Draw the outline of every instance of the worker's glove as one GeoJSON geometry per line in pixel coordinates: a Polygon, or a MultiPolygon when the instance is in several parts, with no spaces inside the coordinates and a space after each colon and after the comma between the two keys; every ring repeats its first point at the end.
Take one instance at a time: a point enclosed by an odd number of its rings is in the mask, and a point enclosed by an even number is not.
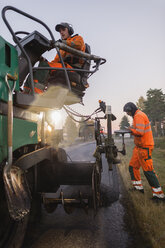
{"type": "Polygon", "coordinates": [[[62,44],[68,45],[67,44],[66,40],[62,40],[60,39],[56,41],[55,44],[56,47],[61,48],[63,47],[62,44]]]}
{"type": "Polygon", "coordinates": [[[65,40],[60,39],[55,42],[59,42],[67,45],[67,41],[65,40]]]}
{"type": "Polygon", "coordinates": [[[50,49],[49,50],[53,49],[54,47],[55,42],[52,40],[50,40],[50,49]]]}
{"type": "Polygon", "coordinates": [[[62,43],[63,42],[62,39],[59,39],[55,42],[59,42],[62,43]]]}

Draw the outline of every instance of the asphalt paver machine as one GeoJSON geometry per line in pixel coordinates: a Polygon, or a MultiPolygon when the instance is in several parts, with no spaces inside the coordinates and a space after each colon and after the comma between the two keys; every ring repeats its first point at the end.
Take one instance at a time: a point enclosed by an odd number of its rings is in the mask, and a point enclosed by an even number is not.
{"type": "MultiPolygon", "coordinates": [[[[82,207],[87,211],[89,205],[96,211],[100,204],[101,153],[105,152],[111,170],[111,164],[116,163],[117,150],[113,142],[110,129],[108,136],[107,143],[103,146],[99,140],[99,121],[97,118],[95,128],[97,148],[95,152],[96,162],[68,162],[65,150],[57,146],[56,148],[48,144],[45,126],[47,114],[50,110],[56,110],[75,103],[81,103],[86,90],[84,83],[106,60],[98,56],[91,54],[87,44],[85,53],[81,52],[56,41],[49,27],[42,21],[12,6],[6,6],[2,11],[2,18],[11,34],[16,45],[9,44],[4,38],[0,36],[0,247],[21,247],[28,222],[30,217],[34,217],[40,212],[41,204],[44,204],[46,211],[51,212],[56,208],[59,203],[63,205],[66,212],[72,213],[72,206],[82,207]],[[6,17],[6,12],[14,12],[40,24],[48,31],[49,38],[35,30],[30,33],[26,31],[13,31],[12,25],[8,21],[6,17]],[[35,67],[36,63],[40,61],[42,54],[55,48],[59,55],[63,66],[62,68],[51,68],[46,65],[35,67]],[[75,198],[65,198],[65,192],[61,191],[58,197],[54,195],[61,185],[83,185],[88,186],[90,193],[85,196],[80,190],[75,198]],[[83,67],[70,69],[66,68],[63,60],[60,54],[59,49],[67,51],[75,56],[81,57],[84,61],[83,67]],[[43,95],[35,94],[33,77],[36,72],[40,76],[41,83],[45,88],[43,95]],[[22,88],[25,80],[29,80],[30,93],[26,95],[22,88]],[[54,82],[49,76],[51,70],[56,70],[58,79],[54,82]],[[91,71],[91,60],[94,64],[91,71]],[[25,35],[21,39],[20,35],[25,35]]],[[[112,117],[111,113],[106,113],[108,124],[110,126],[112,117]]],[[[105,112],[105,108],[100,105],[99,109],[105,112]]]]}

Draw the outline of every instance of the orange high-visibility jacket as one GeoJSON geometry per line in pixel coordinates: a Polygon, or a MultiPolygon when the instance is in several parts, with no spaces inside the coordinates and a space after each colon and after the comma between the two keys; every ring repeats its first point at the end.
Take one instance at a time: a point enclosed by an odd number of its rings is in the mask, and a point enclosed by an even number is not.
{"type": "Polygon", "coordinates": [[[134,135],[134,141],[135,145],[139,147],[143,147],[154,146],[154,142],[152,132],[150,123],[148,118],[146,114],[143,112],[139,110],[138,109],[135,113],[133,120],[133,128],[129,129],[131,130],[133,135],[134,135]]]}
{"type": "MultiPolygon", "coordinates": [[[[82,37],[78,35],[73,35],[75,36],[69,37],[68,39],[61,41],[65,44],[71,47],[81,51],[84,52],[85,52],[85,45],[84,41],[82,37]]],[[[51,67],[55,67],[55,63],[59,63],[60,62],[60,58],[59,58],[58,54],[53,58],[55,59],[48,63],[51,67]]],[[[63,59],[67,57],[66,56],[70,55],[73,59],[73,55],[65,51],[60,49],[60,53],[61,53],[63,59]]],[[[78,63],[81,65],[83,64],[83,60],[82,59],[78,59],[78,63]]],[[[72,65],[72,60],[71,63],[72,65]]]]}

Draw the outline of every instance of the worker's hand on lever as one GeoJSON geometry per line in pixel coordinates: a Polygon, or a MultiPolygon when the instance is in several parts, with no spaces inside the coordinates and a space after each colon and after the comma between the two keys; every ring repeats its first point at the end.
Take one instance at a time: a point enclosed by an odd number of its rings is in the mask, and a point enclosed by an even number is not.
{"type": "Polygon", "coordinates": [[[131,126],[124,126],[125,129],[131,133],[132,133],[131,128],[131,126]]]}
{"type": "Polygon", "coordinates": [[[58,40],[55,41],[57,42],[63,42],[63,40],[62,39],[58,39],[58,40]]]}
{"type": "Polygon", "coordinates": [[[124,128],[130,130],[130,127],[128,126],[124,126],[124,128]]]}

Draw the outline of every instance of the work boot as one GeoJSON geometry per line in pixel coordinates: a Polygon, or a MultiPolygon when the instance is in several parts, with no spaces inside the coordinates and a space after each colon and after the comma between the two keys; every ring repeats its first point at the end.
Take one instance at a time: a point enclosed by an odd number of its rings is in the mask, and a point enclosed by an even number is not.
{"type": "Polygon", "coordinates": [[[113,164],[117,164],[121,163],[121,160],[117,158],[114,158],[113,160],[113,164]]]}
{"type": "Polygon", "coordinates": [[[158,196],[154,196],[150,199],[154,202],[157,203],[162,203],[160,202],[165,203],[165,197],[161,198],[157,197],[158,196]]]}
{"type": "Polygon", "coordinates": [[[143,189],[129,188],[131,189],[128,190],[133,192],[134,191],[139,192],[143,194],[144,194],[144,189],[143,189]]]}
{"type": "Polygon", "coordinates": [[[87,82],[83,82],[83,86],[86,88],[90,87],[89,86],[89,84],[87,82]]]}

